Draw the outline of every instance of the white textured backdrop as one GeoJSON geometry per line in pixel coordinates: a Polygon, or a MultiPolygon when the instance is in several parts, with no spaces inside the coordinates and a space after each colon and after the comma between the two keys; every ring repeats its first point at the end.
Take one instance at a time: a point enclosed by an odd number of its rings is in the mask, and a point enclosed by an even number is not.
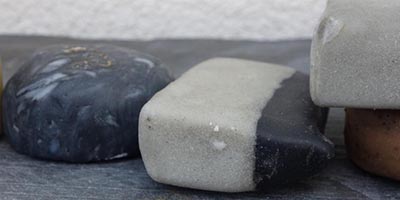
{"type": "Polygon", "coordinates": [[[0,0],[0,34],[21,34],[54,35],[90,38],[150,39],[157,38],[215,38],[238,39],[258,39],[267,40],[305,38],[311,37],[315,26],[325,6],[325,0],[0,0]]]}

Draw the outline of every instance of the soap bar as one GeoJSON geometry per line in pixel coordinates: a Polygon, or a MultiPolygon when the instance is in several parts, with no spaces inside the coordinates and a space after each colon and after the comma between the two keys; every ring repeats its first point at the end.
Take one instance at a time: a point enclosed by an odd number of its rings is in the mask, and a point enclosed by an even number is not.
{"type": "MultiPolygon", "coordinates": [[[[2,65],[2,61],[0,57],[0,105],[1,105],[3,93],[3,75],[2,71],[3,69],[2,65]]],[[[3,132],[2,119],[2,110],[3,110],[0,106],[0,136],[3,132]]]]}
{"type": "Polygon", "coordinates": [[[194,67],[177,80],[156,94],[141,110],[139,122],[139,144],[142,156],[147,172],[157,182],[196,189],[226,192],[241,192],[267,188],[271,185],[282,184],[308,177],[320,171],[334,155],[332,143],[321,134],[326,118],[327,110],[317,107],[313,104],[309,95],[308,76],[295,71],[291,68],[259,62],[228,58],[216,58],[204,62],[194,67]]]}
{"type": "Polygon", "coordinates": [[[365,170],[372,173],[394,179],[400,180],[400,110],[379,110],[357,109],[346,109],[346,118],[345,135],[347,151],[348,155],[356,165],[365,170]]]}
{"type": "Polygon", "coordinates": [[[23,65],[19,71],[10,79],[5,88],[3,100],[5,131],[13,148],[21,153],[44,159],[74,162],[86,162],[108,160],[125,157],[139,156],[138,139],[138,119],[141,108],[156,92],[164,87],[172,80],[167,70],[157,59],[130,49],[108,45],[96,45],[72,46],[56,45],[37,50],[23,65]]]}
{"type": "Polygon", "coordinates": [[[400,76],[400,27],[397,22],[400,17],[400,1],[396,0],[329,0],[325,13],[313,39],[311,57],[311,95],[315,103],[321,106],[382,109],[398,109],[400,105],[400,86],[397,81],[400,76]]]}

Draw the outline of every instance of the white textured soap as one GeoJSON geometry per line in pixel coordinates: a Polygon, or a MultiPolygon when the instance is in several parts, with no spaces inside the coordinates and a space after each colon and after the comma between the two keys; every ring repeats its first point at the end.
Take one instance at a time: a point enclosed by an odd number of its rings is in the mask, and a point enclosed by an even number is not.
{"type": "Polygon", "coordinates": [[[311,94],[315,103],[322,106],[349,107],[374,108],[390,108],[395,109],[400,108],[400,86],[398,82],[400,75],[400,27],[399,23],[400,17],[400,1],[396,0],[329,0],[327,8],[313,39],[311,57],[311,94]]]}

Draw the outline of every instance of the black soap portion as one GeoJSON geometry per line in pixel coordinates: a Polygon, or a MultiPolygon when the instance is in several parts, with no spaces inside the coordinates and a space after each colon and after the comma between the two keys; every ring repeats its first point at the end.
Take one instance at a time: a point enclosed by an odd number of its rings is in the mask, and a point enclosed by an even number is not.
{"type": "Polygon", "coordinates": [[[11,79],[7,84],[4,92],[3,101],[5,132],[12,146],[18,152],[39,158],[72,162],[84,162],[108,160],[124,157],[132,157],[139,156],[138,139],[138,119],[141,108],[155,93],[166,86],[172,79],[167,70],[159,61],[151,56],[129,49],[107,45],[73,46],[56,45],[44,48],[36,51],[32,56],[11,79]]]}
{"type": "Polygon", "coordinates": [[[327,164],[330,159],[334,157],[334,149],[332,143],[325,139],[322,134],[327,117],[328,109],[320,108],[314,105],[311,99],[309,91],[309,77],[297,71],[293,76],[281,83],[281,87],[276,91],[271,99],[263,110],[257,126],[255,154],[256,160],[256,166],[254,174],[254,180],[259,191],[276,185],[283,184],[311,176],[323,169],[327,164]]]}

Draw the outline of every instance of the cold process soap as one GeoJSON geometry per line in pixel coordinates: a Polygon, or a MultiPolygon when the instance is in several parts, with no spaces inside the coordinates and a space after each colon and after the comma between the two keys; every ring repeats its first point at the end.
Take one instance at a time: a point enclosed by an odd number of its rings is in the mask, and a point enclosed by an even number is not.
{"type": "Polygon", "coordinates": [[[326,10],[312,42],[311,63],[311,94],[315,103],[320,106],[381,109],[400,109],[400,86],[397,81],[400,76],[400,28],[399,24],[400,14],[400,1],[396,0],[329,0],[326,10]]]}
{"type": "Polygon", "coordinates": [[[272,185],[283,184],[311,176],[323,169],[334,155],[333,144],[322,133],[326,120],[327,110],[314,105],[309,96],[309,77],[291,68],[259,62],[227,58],[216,58],[204,62],[194,67],[153,97],[142,109],[139,121],[139,145],[147,172],[157,182],[196,189],[227,192],[240,192],[265,189],[272,185]]]}
{"type": "Polygon", "coordinates": [[[37,50],[23,65],[19,71],[10,79],[5,88],[3,102],[5,132],[13,148],[21,153],[44,159],[74,162],[85,162],[109,160],[125,157],[139,156],[138,139],[138,119],[141,108],[155,93],[166,86],[172,79],[167,70],[159,60],[151,56],[130,49],[109,45],[85,45],[79,46],[57,45],[37,50]]]}

